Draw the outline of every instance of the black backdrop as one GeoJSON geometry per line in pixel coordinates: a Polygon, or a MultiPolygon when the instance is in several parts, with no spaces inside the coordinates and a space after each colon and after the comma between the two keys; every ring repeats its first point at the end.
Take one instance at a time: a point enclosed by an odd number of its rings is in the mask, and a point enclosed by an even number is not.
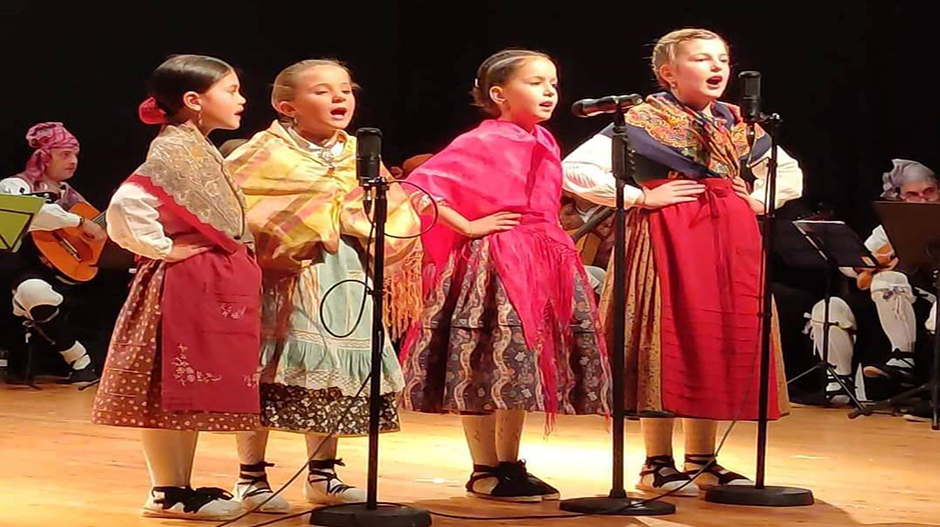
{"type": "Polygon", "coordinates": [[[577,98],[627,92],[650,93],[654,88],[647,61],[654,38],[676,27],[699,26],[716,30],[730,41],[735,69],[758,69],[764,73],[765,107],[784,115],[783,143],[804,166],[809,204],[825,201],[863,232],[875,222],[870,204],[892,157],[909,157],[940,169],[936,148],[938,107],[930,99],[935,58],[935,22],[913,2],[764,2],[729,8],[725,2],[551,2],[476,1],[472,2],[190,2],[115,2],[113,7],[7,0],[0,6],[3,85],[0,175],[17,173],[30,152],[22,136],[31,124],[45,120],[63,121],[83,142],[82,160],[74,185],[99,207],[105,205],[111,192],[142,160],[155,130],[136,121],[136,106],[144,97],[144,82],[150,71],[171,53],[199,53],[219,56],[240,68],[249,104],[241,131],[214,135],[214,141],[250,136],[272,120],[268,86],[280,69],[303,58],[336,57],[348,63],[363,89],[354,126],[376,126],[384,129],[386,162],[396,164],[412,154],[435,151],[480,120],[467,95],[477,64],[493,51],[510,45],[544,49],[556,58],[561,71],[562,107],[549,123],[566,153],[606,123],[574,119],[565,109],[577,98]]]}

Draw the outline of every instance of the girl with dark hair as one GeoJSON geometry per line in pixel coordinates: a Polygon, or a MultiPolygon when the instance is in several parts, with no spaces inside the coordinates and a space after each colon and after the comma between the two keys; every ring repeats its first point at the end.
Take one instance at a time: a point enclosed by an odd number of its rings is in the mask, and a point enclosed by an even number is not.
{"type": "MultiPolygon", "coordinates": [[[[404,406],[425,413],[460,413],[475,468],[466,486],[469,495],[487,499],[521,502],[538,502],[560,497],[556,488],[528,473],[518,455],[526,412],[547,412],[550,425],[555,414],[609,414],[609,368],[589,282],[572,241],[558,223],[562,178],[559,148],[551,134],[537,123],[550,119],[558,100],[556,66],[546,54],[516,49],[495,53],[480,66],[473,93],[476,104],[492,117],[461,136],[411,174],[408,181],[425,189],[438,204],[440,224],[425,234],[424,309],[420,324],[410,331],[403,348],[405,380],[404,406]]],[[[430,203],[425,199],[421,210],[428,211],[430,203]]]]}
{"type": "Polygon", "coordinates": [[[140,262],[128,298],[116,324],[93,411],[94,423],[142,428],[141,438],[153,488],[142,510],[144,516],[207,520],[230,519],[241,512],[241,505],[219,488],[191,488],[191,475],[198,432],[252,430],[258,426],[259,401],[257,371],[260,333],[259,322],[261,273],[251,252],[252,238],[245,222],[243,196],[223,169],[223,158],[205,136],[215,129],[237,130],[245,103],[235,71],[220,59],[184,54],[169,59],[153,73],[150,84],[151,97],[140,106],[140,117],[145,123],[162,125],[159,135],[152,141],[146,161],[117,190],[107,211],[109,235],[116,243],[137,255],[140,262]]]}

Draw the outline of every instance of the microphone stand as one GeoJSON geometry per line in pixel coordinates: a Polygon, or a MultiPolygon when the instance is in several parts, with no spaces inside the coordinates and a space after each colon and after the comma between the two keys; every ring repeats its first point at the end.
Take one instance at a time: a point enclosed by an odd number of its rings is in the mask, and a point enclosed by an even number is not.
{"type": "Polygon", "coordinates": [[[371,294],[373,299],[372,341],[369,405],[370,410],[367,502],[330,506],[313,510],[309,524],[336,527],[426,527],[432,524],[430,516],[426,510],[393,504],[380,504],[377,500],[379,425],[381,406],[381,375],[382,356],[385,340],[385,329],[383,321],[383,304],[385,245],[385,230],[387,219],[387,193],[389,183],[380,175],[361,182],[367,194],[375,189],[374,207],[375,249],[371,294]]]}
{"type": "MultiPolygon", "coordinates": [[[[773,359],[771,352],[772,317],[773,301],[771,292],[772,278],[772,269],[770,262],[775,240],[777,163],[777,134],[781,120],[780,116],[775,113],[770,115],[762,115],[756,120],[765,124],[771,137],[771,156],[767,179],[768,196],[765,205],[765,212],[762,224],[762,264],[763,270],[760,348],[760,379],[756,479],[753,485],[731,485],[715,487],[706,492],[705,500],[709,502],[736,505],[780,507],[813,505],[814,501],[812,492],[806,489],[765,485],[770,364],[773,359]]],[[[756,122],[750,121],[747,125],[747,141],[750,148],[754,146],[756,122]]],[[[744,170],[751,171],[748,165],[744,170]]]]}
{"type": "Polygon", "coordinates": [[[633,160],[629,146],[625,123],[625,107],[619,106],[614,115],[612,155],[612,166],[616,184],[613,303],[614,309],[614,339],[612,356],[613,410],[613,464],[612,487],[608,496],[567,499],[560,503],[561,510],[586,514],[633,516],[666,515],[675,513],[675,505],[661,501],[641,500],[628,497],[624,487],[624,436],[625,414],[624,404],[625,360],[625,317],[626,247],[624,189],[628,178],[633,178],[633,160]]]}

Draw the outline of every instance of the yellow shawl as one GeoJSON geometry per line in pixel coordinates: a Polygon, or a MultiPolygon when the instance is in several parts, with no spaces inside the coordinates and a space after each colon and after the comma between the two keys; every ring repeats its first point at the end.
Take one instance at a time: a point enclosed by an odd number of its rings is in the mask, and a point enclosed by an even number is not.
{"type": "MultiPolygon", "coordinates": [[[[356,138],[342,132],[345,148],[329,162],[302,146],[282,124],[276,121],[268,129],[260,132],[230,155],[224,164],[226,169],[243,191],[247,206],[247,221],[255,238],[258,260],[267,275],[297,276],[301,270],[314,262],[321,250],[336,253],[341,235],[355,237],[364,248],[371,229],[371,224],[363,209],[363,192],[356,175],[356,138]]],[[[421,241],[417,237],[421,228],[419,217],[413,209],[407,195],[396,183],[389,187],[387,233],[396,236],[413,236],[409,239],[388,238],[385,245],[386,267],[384,320],[392,335],[399,336],[421,313],[421,241]]]]}

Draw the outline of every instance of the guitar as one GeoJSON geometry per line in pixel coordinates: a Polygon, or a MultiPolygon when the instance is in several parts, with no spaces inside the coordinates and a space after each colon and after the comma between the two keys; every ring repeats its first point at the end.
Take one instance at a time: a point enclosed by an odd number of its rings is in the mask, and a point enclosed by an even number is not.
{"type": "Polygon", "coordinates": [[[869,290],[873,277],[880,272],[893,269],[897,266],[899,262],[890,243],[886,243],[871,253],[875,256],[878,267],[872,268],[860,268],[856,269],[857,275],[857,285],[860,290],[869,290]]]}
{"type": "MultiPolygon", "coordinates": [[[[60,229],[53,231],[32,231],[31,236],[43,262],[69,279],[78,282],[87,282],[96,276],[98,272],[97,263],[108,239],[96,241],[87,237],[78,227],[60,229]]],[[[87,221],[91,221],[103,228],[105,227],[105,214],[100,212],[88,203],[81,202],[74,205],[69,212],[79,215],[87,221]]]]}

